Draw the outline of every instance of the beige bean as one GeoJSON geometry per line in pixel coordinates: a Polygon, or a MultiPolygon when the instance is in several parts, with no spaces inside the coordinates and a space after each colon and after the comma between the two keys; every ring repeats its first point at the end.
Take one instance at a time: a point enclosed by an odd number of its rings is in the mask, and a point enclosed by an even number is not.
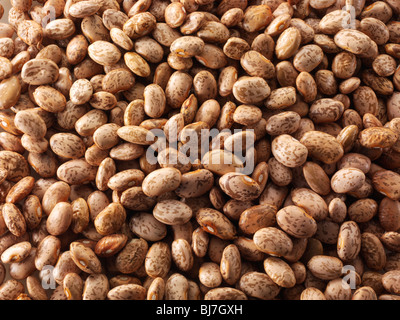
{"type": "MultiPolygon", "coordinates": [[[[0,109],[8,109],[15,105],[18,101],[21,95],[21,85],[17,77],[13,76],[9,77],[7,75],[7,79],[3,79],[0,83],[0,109]]],[[[1,64],[1,56],[0,58],[0,66],[1,64]]],[[[0,74],[0,79],[1,77],[1,72],[0,74]]]]}
{"type": "Polygon", "coordinates": [[[126,208],[132,210],[140,211],[143,210],[148,210],[154,206],[156,202],[154,198],[147,196],[143,191],[142,187],[131,187],[122,192],[120,200],[122,205],[126,208]]]}
{"type": "Polygon", "coordinates": [[[86,279],[84,285],[83,291],[82,300],[105,300],[107,296],[108,290],[109,292],[109,283],[107,277],[103,274],[90,274],[86,279]]]}
{"type": "Polygon", "coordinates": [[[168,279],[165,283],[165,299],[170,300],[187,300],[188,298],[189,285],[188,281],[184,275],[177,273],[173,273],[168,279]]]}
{"type": "Polygon", "coordinates": [[[312,274],[318,278],[324,280],[332,280],[338,278],[342,272],[343,264],[341,260],[337,258],[329,256],[321,255],[315,255],[308,261],[307,265],[312,274]]]}
{"type": "Polygon", "coordinates": [[[265,104],[268,109],[274,110],[283,109],[291,106],[295,104],[296,100],[296,91],[294,87],[291,86],[285,87],[274,89],[269,96],[266,101],[265,104]]]}
{"type": "Polygon", "coordinates": [[[360,56],[361,57],[375,57],[377,54],[377,45],[372,41],[370,37],[362,32],[357,30],[353,30],[343,29],[336,34],[334,38],[335,43],[341,48],[345,50],[360,56]]]}
{"type": "Polygon", "coordinates": [[[304,210],[299,207],[295,206],[288,206],[278,211],[276,215],[276,220],[279,226],[286,232],[290,235],[297,238],[310,237],[314,235],[317,231],[317,224],[313,217],[307,214],[304,210]]]}
{"type": "Polygon", "coordinates": [[[330,135],[326,133],[315,131],[309,131],[304,134],[300,141],[302,143],[306,146],[310,155],[316,159],[328,164],[336,162],[342,158],[343,154],[343,148],[340,144],[335,138],[330,135]]]}
{"type": "Polygon", "coordinates": [[[308,152],[307,147],[302,143],[287,134],[284,134],[279,136],[272,141],[271,149],[274,156],[277,160],[283,164],[288,167],[297,167],[303,164],[307,160],[308,152]]]}
{"type": "Polygon", "coordinates": [[[214,209],[208,208],[201,208],[196,214],[196,219],[197,221],[203,229],[203,230],[216,236],[219,238],[226,240],[233,239],[236,234],[236,229],[232,222],[227,218],[220,212],[214,209]]]}
{"type": "Polygon", "coordinates": [[[262,204],[264,205],[259,205],[253,206],[241,212],[239,220],[239,228],[244,232],[248,234],[253,234],[260,229],[264,227],[269,227],[273,226],[276,221],[276,217],[275,217],[277,210],[275,206],[266,204],[262,204]]]}
{"type": "Polygon", "coordinates": [[[323,52],[320,47],[316,45],[311,44],[302,47],[295,55],[293,61],[293,66],[300,72],[310,72],[316,68],[321,62],[323,57],[323,52]]]}
{"type": "Polygon", "coordinates": [[[100,261],[95,254],[92,249],[79,242],[72,242],[70,245],[71,258],[75,263],[78,268],[87,273],[91,274],[95,274],[100,273],[102,268],[100,261]]]}
{"type": "Polygon", "coordinates": [[[27,176],[18,181],[15,185],[14,184],[8,192],[5,200],[9,203],[17,203],[25,198],[32,191],[34,184],[34,178],[30,176],[27,176]]]}
{"type": "Polygon", "coordinates": [[[97,255],[101,257],[109,257],[114,255],[122,249],[125,245],[128,239],[126,235],[116,233],[118,234],[114,234],[107,236],[105,236],[98,241],[95,246],[94,250],[96,254],[97,255]]]}
{"type": "Polygon", "coordinates": [[[54,153],[60,156],[71,159],[80,158],[84,155],[85,151],[85,147],[84,143],[81,138],[76,135],[69,133],[55,133],[50,139],[50,147],[54,153]]]}
{"type": "Polygon", "coordinates": [[[44,29],[44,36],[51,39],[58,40],[63,40],[68,38],[74,34],[76,30],[75,25],[72,20],[68,19],[60,18],[62,19],[57,19],[49,22],[44,29]]]}
{"type": "Polygon", "coordinates": [[[153,214],[156,219],[163,223],[168,225],[183,224],[187,222],[191,219],[192,215],[192,211],[189,206],[179,201],[175,200],[165,200],[157,203],[153,210],[153,214]]]}
{"type": "Polygon", "coordinates": [[[270,255],[280,257],[288,254],[292,250],[293,246],[293,242],[285,232],[274,227],[267,227],[259,229],[254,235],[253,238],[254,243],[258,250],[259,250],[270,255]]]}
{"type": "Polygon", "coordinates": [[[224,250],[222,254],[220,266],[220,270],[222,278],[229,284],[233,284],[237,282],[240,278],[241,268],[241,258],[239,250],[234,244],[229,244],[224,250]]]}
{"type": "Polygon", "coordinates": [[[264,300],[270,300],[275,298],[278,294],[280,290],[279,286],[275,284],[267,274],[255,271],[250,272],[246,273],[240,278],[239,285],[240,290],[244,292],[247,296],[256,298],[264,300]]]}
{"type": "Polygon", "coordinates": [[[236,156],[232,153],[225,150],[218,149],[212,150],[206,153],[202,160],[203,167],[208,170],[221,176],[230,172],[240,172],[241,168],[243,168],[243,162],[236,156]]]}
{"type": "Polygon", "coordinates": [[[199,273],[199,279],[202,284],[207,287],[210,288],[218,287],[222,282],[222,276],[220,272],[219,267],[216,263],[212,262],[205,262],[200,266],[199,273]]]}
{"type": "Polygon", "coordinates": [[[236,81],[233,87],[233,94],[237,100],[238,100],[242,103],[247,104],[252,104],[260,102],[265,99],[271,94],[271,90],[268,84],[264,79],[259,77],[255,77],[243,76],[236,81]]]}
{"type": "Polygon", "coordinates": [[[122,226],[126,218],[126,211],[124,207],[119,203],[111,203],[105,207],[102,211],[98,213],[94,221],[94,225],[98,233],[102,235],[109,235],[114,233],[118,231],[122,226]]]}
{"type": "Polygon", "coordinates": [[[2,214],[4,221],[5,224],[10,232],[17,237],[23,235],[26,231],[27,226],[24,217],[18,207],[12,203],[5,203],[2,207],[2,214]]]}
{"type": "Polygon", "coordinates": [[[361,235],[361,247],[360,254],[365,260],[366,265],[373,270],[380,270],[386,263],[386,255],[382,244],[378,237],[371,233],[367,232],[363,232],[361,235]]]}
{"type": "Polygon", "coordinates": [[[167,104],[174,108],[180,108],[185,100],[189,97],[190,91],[192,87],[193,82],[193,78],[188,74],[184,72],[180,71],[175,71],[170,77],[167,83],[165,90],[166,100],[167,104]]]}
{"type": "Polygon", "coordinates": [[[144,93],[144,111],[148,116],[153,118],[157,118],[161,117],[165,110],[166,104],[166,97],[163,89],[159,85],[155,84],[152,84],[145,87],[144,93]]]}
{"type": "Polygon", "coordinates": [[[204,42],[202,38],[200,37],[189,36],[185,36],[177,39],[172,42],[170,48],[171,51],[179,56],[186,58],[191,57],[193,57],[200,54],[202,51],[204,47],[204,42]]]}
{"type": "Polygon", "coordinates": [[[63,284],[64,292],[68,300],[82,300],[83,286],[84,286],[82,278],[77,274],[75,273],[68,273],[65,277],[63,281],[63,284]]]}
{"type": "MultiPolygon", "coordinates": [[[[158,63],[163,59],[164,53],[162,46],[155,40],[151,38],[146,36],[147,37],[142,37],[136,40],[134,44],[135,50],[149,62],[152,63],[158,63]]],[[[130,43],[129,45],[125,45],[125,47],[130,46],[130,43]]],[[[120,29],[116,29],[114,30],[118,30],[120,29]]],[[[122,46],[121,43],[120,46],[122,46]]]]}
{"type": "Polygon", "coordinates": [[[46,300],[48,299],[46,291],[43,288],[39,280],[34,276],[28,276],[26,279],[26,286],[29,296],[34,300],[46,300]]]}
{"type": "Polygon", "coordinates": [[[317,288],[312,287],[308,287],[302,291],[300,299],[303,300],[326,300],[326,298],[323,292],[317,288]]]}
{"type": "Polygon", "coordinates": [[[60,254],[61,245],[61,241],[57,237],[50,235],[48,235],[40,241],[35,258],[34,263],[37,270],[41,270],[47,266],[54,266],[56,263],[60,254]]]}
{"type": "Polygon", "coordinates": [[[268,257],[263,263],[264,269],[268,276],[279,286],[285,288],[290,288],[294,286],[296,282],[294,271],[291,268],[285,261],[279,258],[275,257],[268,257]]]}
{"type": "Polygon", "coordinates": [[[162,278],[158,277],[151,282],[151,283],[147,291],[147,300],[161,300],[164,298],[165,290],[165,282],[162,278]]]}
{"type": "Polygon", "coordinates": [[[14,262],[9,265],[9,273],[11,277],[12,278],[18,280],[23,280],[27,279],[28,276],[34,273],[37,269],[35,266],[35,259],[37,252],[37,248],[33,247],[32,247],[30,251],[30,252],[26,258],[19,262],[14,262]]]}
{"type": "Polygon", "coordinates": [[[146,241],[142,239],[133,239],[127,243],[125,247],[119,252],[116,258],[115,265],[118,271],[122,273],[127,274],[134,272],[143,264],[145,258],[148,251],[148,245],[146,241]]]}
{"type": "Polygon", "coordinates": [[[193,267],[194,259],[192,250],[190,245],[189,242],[184,239],[177,239],[172,242],[171,247],[171,252],[172,260],[177,266],[180,270],[184,271],[188,271],[193,267]]]}
{"type": "Polygon", "coordinates": [[[395,132],[388,128],[378,127],[371,127],[365,129],[360,132],[359,136],[359,140],[362,146],[369,148],[387,148],[392,146],[397,140],[398,136],[395,132]]]}
{"type": "Polygon", "coordinates": [[[150,67],[146,61],[138,54],[133,52],[129,52],[124,54],[124,60],[129,69],[136,75],[140,77],[146,77],[150,75],[150,67]]]}
{"type": "Polygon", "coordinates": [[[68,203],[64,202],[58,202],[54,207],[48,216],[46,222],[46,228],[49,233],[56,236],[65,233],[68,229],[70,225],[72,220],[73,212],[72,206],[68,203]]]}
{"type": "Polygon", "coordinates": [[[360,86],[361,82],[362,81],[358,78],[356,77],[352,77],[348,79],[343,81],[339,86],[339,88],[340,92],[344,94],[348,94],[354,91],[360,86]]]}
{"type": "Polygon", "coordinates": [[[64,110],[66,106],[66,99],[64,95],[59,91],[47,85],[43,85],[38,87],[37,87],[33,93],[34,98],[36,103],[43,109],[48,112],[55,113],[60,112],[64,110]]]}
{"type": "Polygon", "coordinates": [[[50,213],[58,202],[66,202],[68,199],[70,195],[71,190],[70,186],[66,183],[62,181],[58,181],[50,185],[43,195],[42,202],[43,212],[47,215],[51,214],[50,213]]]}
{"type": "Polygon", "coordinates": [[[28,229],[32,230],[38,226],[41,220],[43,215],[43,211],[41,203],[39,197],[36,196],[31,194],[31,195],[27,196],[24,201],[23,204],[22,212],[24,216],[28,229]]]}
{"type": "Polygon", "coordinates": [[[186,16],[187,16],[186,11],[183,4],[181,3],[172,3],[166,7],[165,10],[165,15],[164,13],[166,23],[172,28],[176,28],[182,25],[185,20],[186,16]]]}
{"type": "Polygon", "coordinates": [[[339,257],[344,261],[349,261],[355,259],[359,253],[361,248],[361,234],[360,230],[358,226],[355,222],[351,221],[345,221],[340,227],[337,244],[337,252],[339,257]]]}
{"type": "Polygon", "coordinates": [[[361,170],[354,168],[345,168],[341,169],[334,174],[331,179],[331,186],[333,191],[339,193],[344,193],[358,189],[361,187],[365,180],[365,174],[361,170]]]}
{"type": "Polygon", "coordinates": [[[163,168],[154,171],[145,177],[142,184],[143,188],[143,192],[147,195],[151,197],[160,195],[169,191],[172,191],[179,187],[181,180],[181,174],[179,170],[174,168],[163,168]]]}
{"type": "Polygon", "coordinates": [[[378,211],[378,205],[376,201],[375,200],[366,198],[367,199],[360,199],[351,204],[348,208],[348,214],[351,220],[352,220],[359,223],[366,222],[370,220],[375,216],[378,211]]]}
{"type": "Polygon", "coordinates": [[[276,42],[275,51],[276,56],[281,60],[286,60],[293,56],[299,48],[302,40],[301,32],[296,28],[294,27],[290,27],[281,32],[276,42]]]}
{"type": "Polygon", "coordinates": [[[150,247],[148,251],[144,262],[146,273],[154,278],[159,277],[165,277],[169,271],[171,266],[171,252],[170,247],[167,243],[163,242],[154,242],[150,247]]]}
{"type": "Polygon", "coordinates": [[[71,228],[74,233],[79,233],[81,232],[88,226],[89,222],[89,208],[87,203],[85,199],[81,198],[76,198],[78,199],[73,200],[71,204],[73,212],[71,222],[71,228]]]}
{"type": "Polygon", "coordinates": [[[256,6],[251,6],[244,11],[244,15],[242,23],[244,29],[248,32],[253,32],[258,31],[263,28],[267,26],[273,19],[272,12],[270,7],[266,5],[258,5],[256,6]]]}
{"type": "Polygon", "coordinates": [[[247,296],[240,290],[229,287],[218,287],[220,288],[215,288],[208,291],[207,292],[204,297],[205,300],[247,300],[247,296]]]}
{"type": "Polygon", "coordinates": [[[129,126],[124,126],[118,129],[117,131],[117,135],[122,139],[126,141],[134,144],[145,145],[150,145],[155,141],[155,137],[153,133],[149,130],[143,127],[134,125],[127,125],[129,126]]]}
{"type": "Polygon", "coordinates": [[[382,278],[382,283],[385,289],[389,292],[393,294],[398,294],[399,290],[399,272],[395,270],[392,270],[385,273],[382,278]]]}
{"type": "Polygon", "coordinates": [[[204,257],[207,253],[209,241],[209,233],[204,230],[203,228],[199,227],[193,231],[192,236],[192,241],[191,246],[194,253],[197,257],[204,257]]]}
{"type": "Polygon", "coordinates": [[[53,272],[54,279],[57,283],[61,284],[62,283],[65,276],[69,273],[78,273],[81,271],[80,270],[74,262],[71,257],[71,254],[69,250],[68,250],[61,253],[54,267],[53,272]]]}
{"type": "Polygon", "coordinates": [[[219,185],[224,192],[232,198],[238,200],[252,200],[258,197],[261,192],[260,187],[258,183],[248,176],[241,174],[230,172],[232,173],[227,173],[222,176],[219,181],[219,185]]]}
{"type": "Polygon", "coordinates": [[[71,185],[76,185],[91,181],[95,179],[96,173],[97,168],[90,165],[83,159],[74,159],[64,163],[58,167],[57,172],[57,177],[61,180],[71,185]]]}
{"type": "Polygon", "coordinates": [[[30,253],[32,246],[30,242],[23,241],[13,245],[8,248],[2,253],[1,257],[1,261],[4,263],[10,263],[19,262],[25,259],[30,253]]]}
{"type": "Polygon", "coordinates": [[[0,286],[0,299],[3,300],[15,300],[19,295],[20,294],[24,292],[24,285],[20,282],[16,280],[12,279],[9,279],[0,286]]]}
{"type": "Polygon", "coordinates": [[[297,89],[305,102],[311,102],[315,100],[317,95],[317,85],[313,76],[309,73],[305,71],[301,71],[298,75],[295,82],[296,86],[297,89]]]}
{"type": "Polygon", "coordinates": [[[23,80],[27,83],[34,85],[43,85],[53,83],[58,79],[59,73],[59,69],[57,65],[53,61],[46,59],[33,59],[25,63],[21,71],[21,76],[23,80]]]}
{"type": "Polygon", "coordinates": [[[146,296],[146,289],[140,285],[136,284],[123,284],[115,287],[110,290],[107,294],[107,298],[110,300],[144,300],[146,296]]]}

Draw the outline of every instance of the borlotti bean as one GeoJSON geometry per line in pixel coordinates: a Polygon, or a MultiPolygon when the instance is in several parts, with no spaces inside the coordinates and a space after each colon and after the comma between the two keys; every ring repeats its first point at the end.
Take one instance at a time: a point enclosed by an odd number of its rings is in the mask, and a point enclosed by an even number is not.
{"type": "Polygon", "coordinates": [[[256,1],[232,0],[143,0],[137,1],[11,0],[9,13],[0,4],[0,16],[9,20],[0,27],[0,300],[392,300],[400,298],[399,254],[400,250],[400,108],[400,34],[398,1],[270,0],[256,1]],[[45,279],[52,269],[53,285],[45,279]]]}

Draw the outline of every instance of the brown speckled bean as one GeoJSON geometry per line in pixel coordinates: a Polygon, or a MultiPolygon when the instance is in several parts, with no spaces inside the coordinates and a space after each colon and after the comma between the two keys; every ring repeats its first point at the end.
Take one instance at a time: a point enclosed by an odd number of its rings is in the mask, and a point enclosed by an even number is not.
{"type": "Polygon", "coordinates": [[[293,246],[293,242],[286,233],[281,230],[274,227],[267,227],[258,230],[254,235],[253,238],[254,243],[257,249],[270,255],[278,257],[287,255],[292,250],[293,246]]]}
{"type": "Polygon", "coordinates": [[[107,298],[110,300],[144,300],[146,296],[146,290],[144,287],[137,284],[125,284],[114,287],[107,294],[107,298]]]}
{"type": "Polygon", "coordinates": [[[40,242],[37,251],[34,262],[37,269],[40,270],[47,266],[54,266],[56,263],[60,254],[61,245],[61,241],[57,237],[50,235],[48,235],[40,242]]]}
{"type": "Polygon", "coordinates": [[[299,207],[295,206],[288,206],[278,211],[276,215],[276,219],[278,224],[285,232],[294,237],[299,238],[307,238],[312,237],[316,233],[317,229],[317,224],[313,217],[307,214],[304,210],[299,207]]]}
{"type": "Polygon", "coordinates": [[[238,200],[242,201],[247,200],[252,200],[258,197],[261,192],[259,184],[250,177],[243,174],[233,173],[225,173],[219,180],[219,184],[222,190],[228,195],[232,198],[238,200]]]}
{"type": "Polygon", "coordinates": [[[118,254],[115,261],[115,265],[118,271],[125,274],[133,273],[142,265],[148,251],[148,245],[146,241],[142,239],[132,239],[118,254]]]}
{"type": "Polygon", "coordinates": [[[340,227],[337,244],[337,252],[340,259],[344,261],[349,261],[355,259],[359,253],[361,248],[361,232],[356,222],[350,221],[345,221],[340,227]]]}
{"type": "Polygon", "coordinates": [[[50,139],[50,147],[54,153],[65,158],[72,158],[70,159],[81,158],[84,154],[86,149],[84,143],[80,137],[71,133],[58,133],[53,135],[50,139]]]}
{"type": "Polygon", "coordinates": [[[279,286],[276,285],[266,273],[256,272],[258,271],[253,271],[245,274],[240,278],[239,285],[240,290],[244,292],[248,296],[264,300],[271,300],[275,298],[278,294],[280,290],[279,286]]]}
{"type": "Polygon", "coordinates": [[[326,133],[318,131],[309,131],[304,134],[300,141],[307,149],[310,156],[318,160],[328,164],[336,162],[341,159],[344,153],[343,148],[339,142],[332,136],[326,133]]]}
{"type": "Polygon", "coordinates": [[[177,273],[173,273],[168,279],[165,283],[165,299],[170,300],[188,300],[189,283],[185,276],[182,276],[184,275],[177,273]]]}
{"type": "Polygon", "coordinates": [[[275,257],[268,257],[263,263],[264,269],[267,275],[279,286],[285,288],[291,288],[296,284],[296,280],[294,272],[290,266],[283,260],[279,258],[275,257]]]}
{"type": "Polygon", "coordinates": [[[236,233],[236,229],[232,222],[227,218],[220,212],[214,209],[208,208],[201,208],[196,214],[196,219],[199,224],[203,229],[203,230],[220,238],[226,240],[235,238],[236,233]]]}
{"type": "Polygon", "coordinates": [[[24,217],[19,209],[15,204],[11,203],[5,203],[2,207],[2,214],[4,221],[5,224],[10,232],[14,235],[18,237],[23,235],[24,234],[25,234],[27,228],[26,223],[24,217]]]}
{"type": "Polygon", "coordinates": [[[287,134],[284,134],[277,137],[272,141],[271,150],[275,158],[284,165],[288,167],[297,167],[303,164],[307,160],[308,152],[307,148],[301,143],[296,139],[287,134]]]}
{"type": "Polygon", "coordinates": [[[341,169],[334,174],[331,179],[331,186],[333,191],[337,193],[346,193],[355,190],[359,189],[365,181],[365,174],[360,170],[356,168],[345,168],[341,169]]]}
{"type": "Polygon", "coordinates": [[[0,299],[3,300],[15,300],[18,296],[20,294],[24,292],[24,287],[22,283],[16,280],[12,279],[10,279],[3,283],[0,287],[0,299]]]}
{"type": "Polygon", "coordinates": [[[387,258],[386,257],[385,250],[381,242],[378,237],[373,234],[368,232],[361,233],[361,248],[360,252],[361,256],[365,259],[365,262],[368,267],[373,270],[380,270],[386,263],[387,258]]]}
{"type": "Polygon", "coordinates": [[[72,220],[73,212],[72,206],[66,202],[58,202],[54,207],[48,216],[46,222],[46,229],[50,234],[55,236],[60,235],[66,232],[71,224],[72,220]]]}
{"type": "Polygon", "coordinates": [[[153,214],[156,219],[161,222],[168,225],[183,224],[189,221],[192,217],[192,211],[190,207],[184,203],[177,200],[165,200],[157,203],[153,210],[153,214]]]}
{"type": "Polygon", "coordinates": [[[78,268],[87,273],[91,274],[95,273],[96,274],[100,273],[102,268],[100,260],[97,257],[92,249],[79,242],[72,242],[70,245],[71,258],[75,263],[78,268]]]}
{"type": "Polygon", "coordinates": [[[308,261],[307,265],[312,274],[318,278],[324,280],[332,280],[337,278],[341,276],[343,266],[343,262],[339,259],[331,256],[321,255],[315,255],[308,261]]]}
{"type": "Polygon", "coordinates": [[[146,273],[154,278],[159,277],[165,277],[169,271],[171,266],[171,259],[172,261],[170,246],[164,242],[154,242],[150,247],[148,251],[144,262],[146,273]]]}
{"type": "Polygon", "coordinates": [[[109,283],[107,277],[103,274],[91,274],[86,278],[83,290],[82,300],[105,300],[106,297],[109,290],[109,283]]]}

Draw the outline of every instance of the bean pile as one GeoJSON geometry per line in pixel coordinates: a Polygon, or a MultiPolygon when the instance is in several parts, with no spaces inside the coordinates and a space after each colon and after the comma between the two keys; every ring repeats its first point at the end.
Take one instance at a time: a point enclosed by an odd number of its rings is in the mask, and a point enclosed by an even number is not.
{"type": "Polygon", "coordinates": [[[12,7],[7,15],[0,4],[0,17],[6,14],[9,23],[0,23],[0,197],[0,300],[212,300],[216,299],[349,300],[400,300],[400,49],[400,1],[336,0],[45,0],[10,0],[12,7]],[[209,152],[190,154],[187,147],[194,136],[209,145],[209,152]],[[164,133],[166,140],[155,134],[155,129],[164,133]],[[151,151],[157,161],[151,162],[151,151]]]}

